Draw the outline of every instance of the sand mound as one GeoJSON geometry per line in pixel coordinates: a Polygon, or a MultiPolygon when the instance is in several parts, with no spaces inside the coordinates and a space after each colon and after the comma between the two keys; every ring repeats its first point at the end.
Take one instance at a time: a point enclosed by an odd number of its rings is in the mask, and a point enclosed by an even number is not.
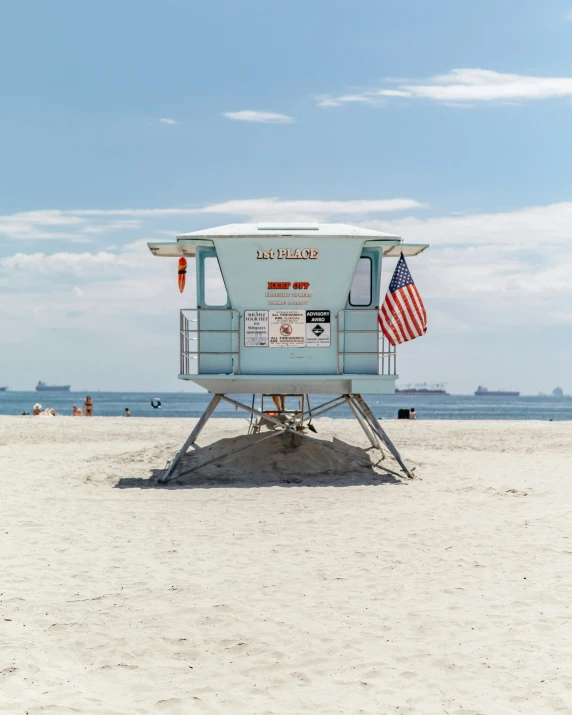
{"type": "Polygon", "coordinates": [[[328,442],[339,449],[344,450],[347,454],[335,451],[322,444],[291,433],[282,433],[255,444],[263,435],[243,435],[219,440],[196,451],[191,450],[182,460],[177,470],[176,481],[181,482],[188,477],[216,478],[235,481],[242,479],[261,478],[292,479],[312,476],[331,475],[346,476],[357,470],[362,473],[372,472],[374,464],[382,457],[378,451],[369,452],[362,448],[344,442],[336,438],[328,442]],[[243,450],[228,457],[222,457],[226,452],[239,449],[243,450]],[[197,469],[189,474],[184,474],[192,469],[197,469]]]}

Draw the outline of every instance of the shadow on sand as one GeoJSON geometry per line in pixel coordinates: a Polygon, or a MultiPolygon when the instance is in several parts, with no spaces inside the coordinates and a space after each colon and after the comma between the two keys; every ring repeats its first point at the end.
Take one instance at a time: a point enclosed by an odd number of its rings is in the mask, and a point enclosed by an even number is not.
{"type": "Polygon", "coordinates": [[[245,435],[219,440],[198,450],[192,450],[181,460],[174,477],[167,485],[158,482],[167,469],[151,469],[151,475],[144,477],[121,478],[115,488],[158,488],[163,489],[202,488],[255,488],[276,486],[283,487],[332,487],[383,485],[402,485],[409,481],[405,477],[401,479],[383,469],[385,463],[392,472],[398,467],[388,456],[378,464],[382,454],[376,450],[367,450],[334,438],[330,444],[347,453],[336,452],[324,445],[289,433],[283,433],[258,444],[251,444],[260,439],[260,435],[245,435]],[[225,456],[231,450],[241,450],[236,454],[225,456]]]}

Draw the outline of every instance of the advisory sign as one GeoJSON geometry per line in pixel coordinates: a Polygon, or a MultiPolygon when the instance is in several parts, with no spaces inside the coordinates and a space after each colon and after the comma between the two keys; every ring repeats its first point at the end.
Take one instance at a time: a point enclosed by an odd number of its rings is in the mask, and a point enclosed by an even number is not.
{"type": "Polygon", "coordinates": [[[306,347],[330,347],[331,341],[331,331],[330,310],[306,310],[306,347]]]}
{"type": "Polygon", "coordinates": [[[279,348],[290,347],[306,347],[305,320],[306,311],[300,310],[273,310],[269,312],[269,347],[275,347],[279,348]]]}
{"type": "Polygon", "coordinates": [[[245,310],[244,317],[244,333],[245,347],[268,347],[269,343],[269,311],[263,310],[245,310]]]}

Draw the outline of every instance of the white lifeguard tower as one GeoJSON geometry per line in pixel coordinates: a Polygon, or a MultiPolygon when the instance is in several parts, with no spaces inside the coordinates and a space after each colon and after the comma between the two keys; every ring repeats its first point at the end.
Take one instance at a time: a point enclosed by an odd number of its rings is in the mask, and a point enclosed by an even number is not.
{"type": "Polygon", "coordinates": [[[396,352],[381,333],[379,322],[381,265],[384,257],[415,256],[429,246],[406,244],[397,236],[344,224],[286,223],[232,224],[177,236],[176,243],[148,243],[151,252],[159,257],[196,258],[196,308],[180,310],[180,379],[192,381],[214,394],[212,400],[160,482],[171,479],[180,460],[196,440],[221,399],[278,428],[260,440],[288,431],[340,451],[344,451],[305,432],[305,428],[316,417],[347,403],[374,449],[387,448],[407,476],[413,476],[361,394],[394,394],[396,378],[396,352]],[[298,405],[296,410],[264,409],[270,396],[297,397],[298,405]],[[249,393],[260,396],[259,408],[243,403],[228,396],[249,393]],[[318,405],[310,406],[311,394],[336,396],[318,405]]]}

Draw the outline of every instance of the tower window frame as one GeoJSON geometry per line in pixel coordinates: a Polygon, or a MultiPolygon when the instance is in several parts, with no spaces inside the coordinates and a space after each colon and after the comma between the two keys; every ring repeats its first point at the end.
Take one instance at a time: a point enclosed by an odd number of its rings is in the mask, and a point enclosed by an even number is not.
{"type": "MultiPolygon", "coordinates": [[[[350,289],[348,301],[349,305],[353,307],[368,307],[372,305],[373,293],[373,264],[371,256],[360,256],[352,282],[350,289]],[[363,302],[366,296],[356,295],[356,290],[358,287],[357,282],[364,279],[366,276],[368,280],[368,302],[363,302]],[[360,266],[364,265],[363,261],[369,262],[369,272],[360,271],[360,266]],[[354,299],[352,299],[352,294],[354,294],[354,299]]],[[[360,292],[367,287],[364,285],[359,287],[360,292]]]]}

